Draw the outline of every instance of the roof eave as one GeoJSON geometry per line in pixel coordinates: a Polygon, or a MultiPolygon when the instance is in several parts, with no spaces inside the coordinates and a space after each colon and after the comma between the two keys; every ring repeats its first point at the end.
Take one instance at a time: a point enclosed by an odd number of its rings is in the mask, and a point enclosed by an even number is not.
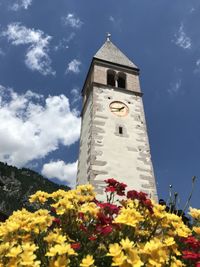
{"type": "Polygon", "coordinates": [[[122,64],[117,63],[113,63],[113,62],[102,59],[99,58],[94,56],[93,58],[93,62],[95,60],[102,62],[106,62],[105,63],[115,66],[114,65],[128,69],[133,70],[139,72],[140,70],[137,66],[133,67],[122,64]]]}

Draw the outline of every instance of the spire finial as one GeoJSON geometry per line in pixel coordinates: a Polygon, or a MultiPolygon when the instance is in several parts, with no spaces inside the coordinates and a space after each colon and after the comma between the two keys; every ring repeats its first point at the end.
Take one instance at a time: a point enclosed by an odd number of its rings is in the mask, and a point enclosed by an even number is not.
{"type": "Polygon", "coordinates": [[[110,40],[111,35],[108,31],[107,36],[107,41],[111,41],[110,40]]]}

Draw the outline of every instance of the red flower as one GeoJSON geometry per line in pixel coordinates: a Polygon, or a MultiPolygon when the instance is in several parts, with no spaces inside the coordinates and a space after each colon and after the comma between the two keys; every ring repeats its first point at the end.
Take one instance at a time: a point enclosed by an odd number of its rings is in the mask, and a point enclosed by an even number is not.
{"type": "Polygon", "coordinates": [[[118,214],[120,208],[116,205],[115,204],[105,203],[99,203],[97,204],[102,210],[103,208],[105,212],[111,215],[116,214],[118,214]]]}
{"type": "Polygon", "coordinates": [[[142,201],[142,204],[148,209],[151,214],[153,213],[153,205],[150,199],[145,199],[147,200],[142,201]]]}
{"type": "Polygon", "coordinates": [[[147,198],[147,194],[143,192],[138,192],[135,190],[130,190],[132,191],[128,191],[127,194],[127,198],[133,199],[137,199],[141,201],[144,200],[148,199],[147,198]]]}
{"type": "Polygon", "coordinates": [[[200,267],[200,261],[196,263],[195,267],[200,267]]]}
{"type": "Polygon", "coordinates": [[[200,254],[198,253],[196,253],[186,250],[182,252],[183,254],[183,259],[187,259],[194,260],[200,259],[200,254]]]}
{"type": "Polygon", "coordinates": [[[76,250],[80,249],[81,245],[80,243],[73,243],[72,245],[71,243],[71,248],[75,249],[76,250]]]}
{"type": "Polygon", "coordinates": [[[109,225],[104,226],[98,225],[96,229],[97,231],[98,232],[103,235],[107,235],[112,232],[112,227],[113,226],[109,225]]]}
{"type": "Polygon", "coordinates": [[[115,192],[116,190],[117,189],[113,186],[109,186],[105,188],[105,192],[115,192]]]}
{"type": "Polygon", "coordinates": [[[54,218],[53,221],[53,223],[60,225],[61,224],[61,220],[58,218],[54,218]]]}
{"type": "Polygon", "coordinates": [[[151,214],[153,211],[153,206],[151,200],[147,198],[147,194],[143,192],[138,192],[135,190],[130,190],[132,191],[128,191],[127,194],[127,198],[134,200],[134,199],[138,199],[142,205],[144,205],[149,211],[151,214]]]}
{"type": "Polygon", "coordinates": [[[116,188],[117,194],[121,196],[125,195],[125,188],[128,186],[126,184],[122,183],[118,183],[116,188]]]}
{"type": "Polygon", "coordinates": [[[78,217],[82,220],[84,220],[84,213],[80,212],[78,213],[78,217]]]}
{"type": "Polygon", "coordinates": [[[121,196],[125,195],[125,189],[127,186],[126,184],[122,183],[119,182],[112,178],[106,180],[105,181],[108,185],[105,190],[105,192],[116,192],[117,195],[121,196]]]}
{"type": "Polygon", "coordinates": [[[101,232],[103,235],[107,235],[112,232],[112,226],[109,225],[104,227],[103,228],[101,232]]]}
{"type": "Polygon", "coordinates": [[[111,217],[108,215],[103,214],[105,213],[99,212],[97,215],[101,225],[105,225],[113,223],[112,222],[112,217],[111,217]]]}
{"type": "Polygon", "coordinates": [[[97,237],[93,235],[88,238],[90,241],[93,241],[97,239],[97,237]]]}
{"type": "Polygon", "coordinates": [[[80,228],[83,232],[87,232],[87,228],[82,224],[81,223],[80,228]]]}
{"type": "Polygon", "coordinates": [[[56,209],[53,207],[51,207],[51,211],[55,213],[56,213],[56,209]]]}
{"type": "Polygon", "coordinates": [[[127,192],[127,198],[134,200],[132,199],[138,199],[139,197],[139,193],[135,190],[131,190],[127,192]]]}
{"type": "Polygon", "coordinates": [[[189,237],[183,240],[183,241],[185,244],[189,244],[190,247],[194,249],[200,248],[200,243],[198,239],[197,239],[193,236],[189,236],[189,237]]]}
{"type": "Polygon", "coordinates": [[[114,178],[110,178],[106,180],[103,181],[108,184],[110,185],[108,186],[114,186],[118,183],[117,180],[113,179],[114,178]]]}

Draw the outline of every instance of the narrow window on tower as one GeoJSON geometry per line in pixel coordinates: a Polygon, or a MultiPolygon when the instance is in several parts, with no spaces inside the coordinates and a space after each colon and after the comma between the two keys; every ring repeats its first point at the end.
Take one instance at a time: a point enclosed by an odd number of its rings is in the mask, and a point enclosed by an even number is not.
{"type": "Polygon", "coordinates": [[[123,133],[123,127],[119,126],[119,134],[122,135],[123,133]]]}
{"type": "Polygon", "coordinates": [[[115,86],[115,72],[111,70],[108,70],[107,73],[107,85],[114,86],[115,86]]]}
{"type": "Polygon", "coordinates": [[[125,74],[120,72],[119,74],[118,72],[117,85],[120,89],[121,88],[126,88],[126,75],[125,74]]]}

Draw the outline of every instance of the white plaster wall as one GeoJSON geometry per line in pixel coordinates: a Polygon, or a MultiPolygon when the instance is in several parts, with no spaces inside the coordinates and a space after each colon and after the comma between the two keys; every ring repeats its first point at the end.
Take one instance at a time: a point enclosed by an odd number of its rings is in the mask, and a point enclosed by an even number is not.
{"type": "Polygon", "coordinates": [[[141,96],[137,96],[130,92],[124,90],[100,88],[94,86],[94,95],[93,106],[94,112],[92,123],[98,125],[97,130],[98,134],[103,139],[99,140],[94,138],[92,155],[96,158],[90,163],[92,164],[91,168],[93,171],[93,181],[91,181],[96,187],[100,195],[102,192],[102,186],[105,179],[112,177],[127,184],[129,189],[133,189],[147,192],[152,197],[156,199],[156,188],[152,164],[150,155],[150,151],[145,120],[142,100],[141,96]],[[129,108],[129,114],[125,117],[118,117],[110,111],[109,106],[112,101],[123,101],[129,108]],[[116,129],[118,126],[122,126],[125,133],[123,137],[116,134],[116,129]]]}
{"type": "Polygon", "coordinates": [[[90,164],[91,144],[91,136],[92,116],[92,91],[89,95],[87,102],[85,104],[84,111],[82,117],[81,133],[80,138],[79,158],[78,163],[77,182],[77,184],[84,184],[88,183],[89,175],[90,164]]]}

